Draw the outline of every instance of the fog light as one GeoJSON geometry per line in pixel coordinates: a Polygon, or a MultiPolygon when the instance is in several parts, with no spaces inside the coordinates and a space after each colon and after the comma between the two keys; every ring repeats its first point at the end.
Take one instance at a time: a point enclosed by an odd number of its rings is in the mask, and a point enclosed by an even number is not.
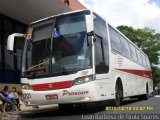
{"type": "Polygon", "coordinates": [[[90,97],[85,97],[84,100],[89,101],[90,99],[90,97]]]}

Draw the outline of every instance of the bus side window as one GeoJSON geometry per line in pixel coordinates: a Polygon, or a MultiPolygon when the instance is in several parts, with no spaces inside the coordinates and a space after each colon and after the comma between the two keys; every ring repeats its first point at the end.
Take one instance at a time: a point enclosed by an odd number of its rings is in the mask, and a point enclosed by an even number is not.
{"type": "Polygon", "coordinates": [[[142,65],[142,57],[140,52],[141,51],[137,49],[136,51],[137,51],[138,63],[142,65]]]}
{"type": "Polygon", "coordinates": [[[135,46],[131,43],[129,43],[130,51],[131,56],[133,61],[137,62],[138,57],[137,59],[136,49],[135,46]]]}
{"type": "Polygon", "coordinates": [[[95,36],[96,40],[95,45],[95,60],[96,74],[100,74],[108,72],[105,70],[107,70],[106,66],[107,67],[105,64],[104,56],[103,43],[102,38],[96,35],[95,36]]]}
{"type": "Polygon", "coordinates": [[[113,50],[121,54],[122,54],[121,41],[120,40],[119,33],[113,28],[109,25],[109,31],[110,35],[111,45],[112,50],[113,50]]]}
{"type": "Polygon", "coordinates": [[[131,58],[129,45],[128,42],[128,40],[121,35],[120,38],[122,46],[123,55],[128,58],[131,58]]]}
{"type": "Polygon", "coordinates": [[[150,62],[147,56],[146,58],[147,66],[150,70],[151,69],[150,62]]]}
{"type": "Polygon", "coordinates": [[[141,52],[142,58],[142,59],[144,67],[147,67],[147,63],[145,57],[146,56],[142,53],[141,52]]]}
{"type": "MultiPolygon", "coordinates": [[[[98,44],[99,43],[97,42],[98,41],[102,41],[100,42],[101,43],[100,50],[102,53],[101,53],[103,57],[103,58],[101,57],[103,61],[103,65],[104,65],[102,69],[103,70],[99,70],[99,68],[101,67],[97,66],[97,70],[96,74],[97,72],[100,73],[108,73],[109,71],[109,47],[108,43],[107,24],[105,20],[100,17],[100,16],[95,13],[94,14],[96,18],[94,21],[94,28],[95,38],[96,36],[97,40],[95,43],[96,44],[98,44]]],[[[99,55],[95,57],[97,57],[97,59],[99,59],[98,56],[100,56],[99,54],[96,55],[99,55]]],[[[99,51],[94,51],[97,52],[99,51]]]]}

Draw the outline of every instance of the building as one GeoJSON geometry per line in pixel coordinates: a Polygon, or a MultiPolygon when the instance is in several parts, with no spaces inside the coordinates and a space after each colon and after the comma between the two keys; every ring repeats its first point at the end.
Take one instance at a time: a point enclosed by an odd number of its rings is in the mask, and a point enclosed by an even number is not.
{"type": "MultiPolygon", "coordinates": [[[[13,33],[25,33],[27,28],[27,25],[32,22],[36,20],[40,19],[57,14],[65,12],[73,11],[74,10],[85,9],[85,7],[80,3],[76,0],[0,0],[0,85],[1,83],[14,84],[20,84],[21,57],[9,53],[6,48],[8,36],[13,33]]],[[[23,44],[24,40],[17,39],[15,52],[16,50],[17,54],[21,54],[22,52],[23,44]]]]}

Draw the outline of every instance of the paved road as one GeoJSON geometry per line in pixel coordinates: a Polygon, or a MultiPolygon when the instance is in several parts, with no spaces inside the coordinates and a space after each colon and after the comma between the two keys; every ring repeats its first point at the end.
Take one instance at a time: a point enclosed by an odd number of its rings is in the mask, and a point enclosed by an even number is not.
{"type": "MultiPolygon", "coordinates": [[[[70,111],[64,113],[59,110],[58,107],[55,107],[51,109],[47,109],[46,111],[39,110],[27,112],[23,112],[21,113],[22,117],[18,119],[27,120],[69,120],[74,120],[91,119],[108,119],[112,120],[117,119],[123,120],[121,119],[132,119],[130,120],[139,119],[148,119],[153,120],[151,119],[159,120],[160,118],[160,98],[155,98],[153,97],[148,100],[144,100],[140,101],[136,99],[127,100],[123,101],[123,103],[121,107],[116,109],[120,109],[118,110],[105,110],[108,105],[106,102],[99,104],[91,104],[86,106],[88,107],[84,108],[79,108],[77,107],[70,111]],[[129,110],[124,110],[126,109],[131,109],[129,110]],[[135,110],[138,109],[140,110],[135,110]]],[[[109,108],[107,109],[111,109],[113,108],[109,108]]]]}

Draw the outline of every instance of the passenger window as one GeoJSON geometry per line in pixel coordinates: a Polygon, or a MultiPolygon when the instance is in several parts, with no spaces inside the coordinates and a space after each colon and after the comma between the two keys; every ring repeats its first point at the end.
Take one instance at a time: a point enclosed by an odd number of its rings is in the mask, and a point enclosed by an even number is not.
{"type": "Polygon", "coordinates": [[[95,59],[96,67],[95,65],[96,69],[96,74],[100,74],[105,73],[107,72],[107,68],[106,67],[108,66],[105,65],[104,58],[104,54],[103,47],[102,38],[96,35],[95,36],[96,40],[95,45],[95,59]]]}
{"type": "Polygon", "coordinates": [[[132,59],[132,60],[137,61],[137,57],[136,50],[134,45],[131,44],[133,43],[129,43],[130,48],[130,52],[132,59]]]}
{"type": "Polygon", "coordinates": [[[146,57],[147,65],[150,70],[150,62],[148,58],[149,57],[146,57]]]}
{"type": "Polygon", "coordinates": [[[122,46],[123,55],[127,57],[127,58],[131,58],[130,53],[129,45],[127,40],[122,36],[120,36],[120,38],[122,46]]]}
{"type": "Polygon", "coordinates": [[[143,62],[143,64],[146,68],[147,67],[147,63],[145,57],[145,56],[142,52],[142,56],[143,60],[142,58],[143,62]]]}
{"type": "Polygon", "coordinates": [[[137,52],[138,62],[140,64],[142,64],[142,57],[140,52],[137,48],[137,52]]]}
{"type": "Polygon", "coordinates": [[[122,53],[121,44],[119,36],[119,33],[115,30],[109,25],[109,29],[111,44],[111,48],[117,52],[120,53],[122,53]]]}

